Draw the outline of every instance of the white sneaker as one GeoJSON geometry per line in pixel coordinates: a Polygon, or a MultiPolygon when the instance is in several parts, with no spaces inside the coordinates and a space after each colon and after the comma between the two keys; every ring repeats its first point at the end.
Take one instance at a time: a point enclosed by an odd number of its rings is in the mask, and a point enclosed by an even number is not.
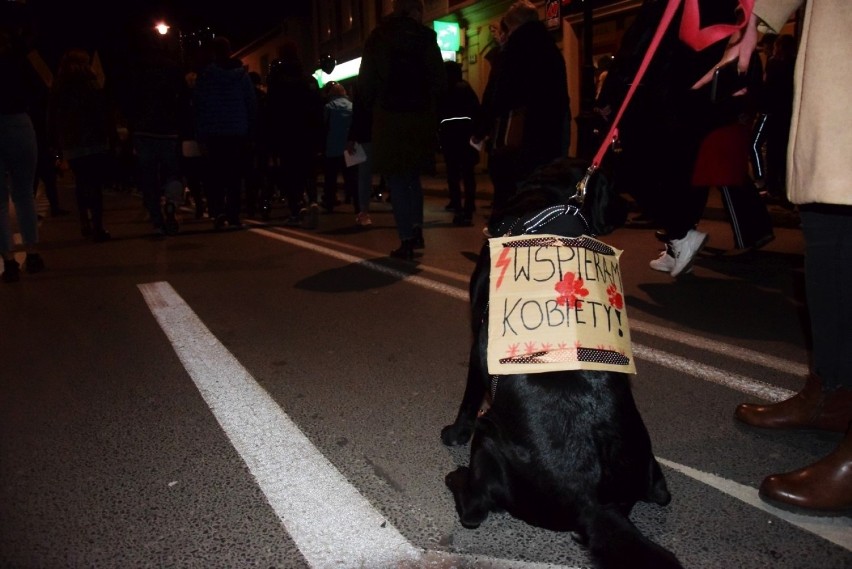
{"type": "Polygon", "coordinates": [[[686,236],[681,239],[670,240],[672,252],[675,262],[670,272],[673,277],[677,277],[681,273],[690,268],[697,254],[706,243],[709,237],[706,233],[691,229],[686,236]]]}
{"type": "Polygon", "coordinates": [[[675,265],[675,258],[670,253],[670,248],[668,245],[662,252],[661,250],[659,257],[650,261],[649,266],[653,269],[662,272],[670,273],[675,265]]]}
{"type": "MultiPolygon", "coordinates": [[[[660,253],[659,257],[650,261],[649,266],[653,269],[662,272],[670,273],[675,265],[676,261],[672,253],[671,246],[667,244],[666,248],[662,251],[660,253]]],[[[687,274],[692,272],[692,267],[688,267],[681,272],[687,274]]]]}

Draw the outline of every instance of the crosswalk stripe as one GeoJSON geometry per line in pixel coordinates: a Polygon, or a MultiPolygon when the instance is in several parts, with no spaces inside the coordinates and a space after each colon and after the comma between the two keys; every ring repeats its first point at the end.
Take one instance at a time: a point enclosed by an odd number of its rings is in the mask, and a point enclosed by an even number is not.
{"type": "Polygon", "coordinates": [[[479,567],[491,569],[575,569],[564,566],[525,562],[424,550],[415,547],[390,524],[370,503],[319,451],[248,372],[218,340],[166,281],[138,285],[149,308],[225,433],[252,473],[270,505],[310,566],[319,569],[450,569],[454,567],[479,567]]]}
{"type": "Polygon", "coordinates": [[[311,567],[318,568],[396,567],[403,561],[416,559],[421,555],[345,478],[312,444],[269,395],[207,328],[167,282],[139,284],[147,304],[220,425],[256,479],[271,506],[311,567]]]}

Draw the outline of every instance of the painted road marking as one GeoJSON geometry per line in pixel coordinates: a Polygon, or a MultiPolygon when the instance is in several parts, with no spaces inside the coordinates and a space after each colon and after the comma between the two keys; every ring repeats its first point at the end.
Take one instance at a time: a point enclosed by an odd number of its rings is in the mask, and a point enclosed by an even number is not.
{"type": "MultiPolygon", "coordinates": [[[[772,402],[781,401],[792,396],[796,392],[660,350],[634,343],[633,349],[636,356],[647,361],[676,370],[685,374],[772,402]]],[[[468,290],[439,282],[367,260],[362,257],[343,252],[279,232],[266,229],[250,229],[255,233],[349,263],[357,264],[400,280],[464,301],[470,300],[468,290]]],[[[786,372],[804,375],[808,371],[806,366],[778,358],[678,331],[669,330],[663,327],[631,319],[631,327],[638,331],[750,363],[754,363],[786,372]]],[[[365,255],[378,254],[364,249],[352,248],[365,255]]],[[[312,236],[314,240],[335,243],[312,236]]],[[[457,273],[448,273],[456,277],[462,277],[457,273]]],[[[304,235],[294,231],[292,235],[304,235]]]]}
{"type": "Polygon", "coordinates": [[[494,569],[563,569],[564,566],[512,561],[479,556],[458,555],[435,551],[425,551],[412,545],[319,451],[248,372],[218,340],[167,282],[158,282],[138,285],[145,301],[225,433],[252,473],[270,505],[311,567],[321,569],[419,569],[426,568],[445,569],[458,566],[494,569]]]}
{"type": "MultiPolygon", "coordinates": [[[[565,567],[422,550],[414,546],[391,525],[370,503],[319,451],[248,372],[218,340],[167,282],[138,285],[148,306],[219,423],[257,481],[268,502],[311,567],[344,569],[362,567],[403,569],[452,567],[457,565],[495,569],[560,569],[565,567]]],[[[791,514],[764,504],[750,487],[664,459],[658,458],[664,465],[802,529],[852,551],[852,518],[822,518],[791,514]]]]}
{"type": "Polygon", "coordinates": [[[417,559],[420,554],[342,475],[312,444],[260,385],[207,328],[168,283],[159,282],[138,285],[148,306],[225,433],[252,473],[271,506],[310,565],[317,568],[369,567],[373,568],[394,567],[401,561],[417,559]]]}
{"type": "Polygon", "coordinates": [[[844,517],[828,517],[810,516],[788,512],[772,506],[760,499],[757,490],[730,480],[661,458],[657,457],[660,463],[687,476],[712,487],[719,491],[789,523],[846,549],[852,551],[852,518],[844,517]]]}

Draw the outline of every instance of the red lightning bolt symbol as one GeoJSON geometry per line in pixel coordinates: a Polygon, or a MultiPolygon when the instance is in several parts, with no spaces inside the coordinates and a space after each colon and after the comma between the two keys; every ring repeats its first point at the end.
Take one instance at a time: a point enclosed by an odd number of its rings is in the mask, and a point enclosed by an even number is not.
{"type": "Polygon", "coordinates": [[[494,265],[498,267],[502,267],[501,271],[496,284],[496,289],[500,288],[504,275],[509,265],[510,248],[506,247],[501,251],[499,258],[494,265]]]}

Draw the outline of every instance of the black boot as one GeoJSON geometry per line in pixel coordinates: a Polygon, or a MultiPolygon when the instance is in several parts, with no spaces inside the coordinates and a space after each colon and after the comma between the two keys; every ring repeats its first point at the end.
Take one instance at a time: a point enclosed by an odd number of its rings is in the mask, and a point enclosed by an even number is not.
{"type": "Polygon", "coordinates": [[[415,226],[413,229],[413,238],[411,239],[414,249],[421,249],[425,248],[425,243],[421,226],[415,226]]]}
{"type": "Polygon", "coordinates": [[[3,259],[4,267],[4,271],[2,275],[3,282],[10,283],[20,281],[20,267],[16,260],[13,257],[12,259],[3,259]]]}
{"type": "Polygon", "coordinates": [[[408,260],[412,260],[414,256],[414,244],[413,239],[403,239],[401,243],[400,247],[390,252],[390,257],[408,260]]]}

